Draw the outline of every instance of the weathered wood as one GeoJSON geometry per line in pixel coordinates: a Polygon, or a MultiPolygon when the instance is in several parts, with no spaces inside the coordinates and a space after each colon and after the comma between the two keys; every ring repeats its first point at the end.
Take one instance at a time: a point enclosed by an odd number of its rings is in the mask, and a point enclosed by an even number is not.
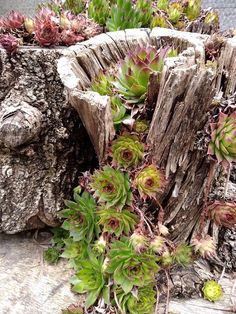
{"type": "Polygon", "coordinates": [[[78,183],[77,178],[80,172],[84,170],[84,164],[90,165],[90,161],[93,157],[94,152],[91,144],[76,112],[68,102],[64,88],[57,73],[57,60],[62,54],[63,49],[22,48],[16,55],[9,58],[4,50],[0,49],[0,186],[0,232],[14,233],[29,229],[40,228],[46,225],[53,226],[58,225],[57,212],[63,208],[64,198],[70,198],[72,189],[78,183]]]}
{"type": "Polygon", "coordinates": [[[187,65],[179,61],[179,66],[173,67],[174,60],[169,59],[166,63],[163,73],[160,86],[160,90],[148,137],[148,141],[152,150],[153,157],[161,168],[165,169],[166,175],[169,181],[167,189],[162,196],[162,200],[165,205],[165,222],[171,226],[171,232],[172,238],[178,241],[186,240],[191,232],[202,209],[203,203],[203,188],[206,182],[209,166],[205,156],[194,149],[194,144],[197,132],[203,128],[207,119],[207,112],[211,103],[214,92],[213,86],[214,80],[214,75],[210,70],[197,67],[197,65],[187,65]]]}
{"type": "Polygon", "coordinates": [[[236,90],[236,61],[235,63],[236,57],[236,37],[232,37],[234,38],[227,39],[225,46],[221,53],[221,55],[218,62],[219,65],[218,70],[218,77],[217,81],[216,88],[218,92],[223,92],[223,96],[228,96],[234,94],[236,90]]]}

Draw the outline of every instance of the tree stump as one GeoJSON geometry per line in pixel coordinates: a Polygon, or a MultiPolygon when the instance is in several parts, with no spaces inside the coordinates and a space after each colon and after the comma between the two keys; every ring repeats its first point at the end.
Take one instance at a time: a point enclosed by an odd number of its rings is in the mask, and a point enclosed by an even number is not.
{"type": "Polygon", "coordinates": [[[220,67],[217,72],[205,65],[205,46],[209,36],[156,28],[151,31],[147,29],[126,30],[114,33],[103,34],[70,48],[71,53],[67,53],[59,60],[58,70],[63,83],[68,91],[70,102],[78,112],[86,128],[101,162],[107,146],[114,133],[111,123],[111,114],[106,107],[110,107],[109,98],[88,91],[92,79],[101,71],[114,64],[137,46],[153,45],[158,48],[166,45],[177,47],[181,53],[178,57],[166,59],[159,88],[158,98],[156,102],[148,137],[148,142],[153,158],[165,172],[168,179],[168,184],[161,198],[161,203],[165,210],[165,221],[171,232],[171,239],[177,242],[186,241],[196,231],[201,213],[203,208],[204,194],[210,167],[209,159],[206,155],[206,151],[198,150],[195,145],[198,132],[202,131],[208,119],[208,113],[214,96],[224,87],[225,94],[232,93],[235,88],[234,78],[230,78],[235,71],[232,63],[235,43],[232,39],[227,41],[225,50],[222,51],[220,67]],[[219,82],[223,80],[221,75],[227,75],[228,80],[223,87],[219,82]],[[227,61],[226,54],[229,55],[230,50],[231,62],[227,61]],[[97,113],[93,107],[97,105],[97,113]],[[102,136],[100,130],[105,130],[102,136]],[[93,117],[95,113],[98,121],[93,117]],[[222,63],[227,65],[222,67],[222,63]],[[225,73],[226,69],[230,73],[225,73]]]}
{"type": "MultiPolygon", "coordinates": [[[[236,48],[235,39],[227,39],[221,53],[219,66],[216,72],[205,66],[205,45],[210,36],[157,28],[152,30],[146,29],[134,29],[99,35],[87,41],[68,48],[46,49],[32,48],[21,48],[17,54],[10,58],[1,49],[1,61],[0,66],[2,77],[0,88],[1,94],[0,116],[1,174],[1,216],[0,231],[11,233],[58,223],[57,211],[63,208],[63,199],[69,197],[72,187],[76,185],[79,172],[90,167],[94,155],[92,145],[101,163],[107,146],[114,135],[109,97],[88,91],[91,81],[99,72],[125,58],[128,52],[138,46],[154,45],[158,48],[167,45],[177,47],[180,53],[179,57],[166,59],[160,84],[158,98],[154,104],[152,122],[148,137],[148,141],[153,157],[161,168],[165,170],[168,182],[161,201],[165,211],[165,220],[171,231],[171,238],[177,242],[188,239],[197,227],[203,204],[204,192],[210,165],[205,151],[198,150],[195,145],[197,134],[202,131],[207,120],[207,115],[214,95],[220,92],[226,97],[235,92],[235,67],[233,62],[236,48]],[[81,119],[91,140],[91,144],[79,120],[81,119]]],[[[236,189],[233,182],[229,191],[232,195],[236,189]]]]}

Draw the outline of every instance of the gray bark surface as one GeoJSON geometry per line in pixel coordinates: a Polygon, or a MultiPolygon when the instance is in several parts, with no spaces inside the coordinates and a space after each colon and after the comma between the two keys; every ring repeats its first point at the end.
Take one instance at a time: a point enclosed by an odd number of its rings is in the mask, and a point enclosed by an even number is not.
{"type": "Polygon", "coordinates": [[[57,212],[63,208],[63,200],[70,197],[71,191],[76,184],[79,173],[84,169],[84,165],[89,165],[94,153],[85,131],[75,110],[70,106],[63,86],[57,73],[57,61],[64,49],[21,48],[16,55],[9,58],[4,50],[0,50],[0,179],[0,232],[13,233],[25,230],[44,227],[45,225],[54,226],[58,225],[57,212]]]}

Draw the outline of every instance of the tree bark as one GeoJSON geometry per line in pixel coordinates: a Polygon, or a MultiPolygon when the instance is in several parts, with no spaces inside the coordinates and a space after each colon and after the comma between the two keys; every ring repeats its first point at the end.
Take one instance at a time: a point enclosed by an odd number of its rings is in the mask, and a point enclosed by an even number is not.
{"type": "Polygon", "coordinates": [[[80,172],[91,166],[91,161],[94,155],[93,148],[76,112],[68,102],[65,91],[57,72],[57,61],[62,53],[62,49],[21,48],[18,53],[10,58],[4,50],[0,50],[0,154],[0,232],[13,233],[25,230],[44,227],[45,225],[54,226],[60,224],[56,213],[63,208],[63,200],[70,197],[73,187],[78,184],[77,178],[80,172]]]}

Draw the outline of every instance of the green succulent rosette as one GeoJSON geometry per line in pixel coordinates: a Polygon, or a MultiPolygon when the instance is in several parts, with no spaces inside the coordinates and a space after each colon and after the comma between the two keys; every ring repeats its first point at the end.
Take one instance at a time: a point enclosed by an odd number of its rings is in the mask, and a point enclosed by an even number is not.
{"type": "Polygon", "coordinates": [[[112,143],[111,150],[112,152],[113,162],[119,166],[126,168],[133,167],[137,166],[140,161],[144,158],[144,146],[139,140],[137,136],[128,134],[126,135],[120,136],[115,140],[112,143]]]}
{"type": "Polygon", "coordinates": [[[82,241],[86,239],[88,243],[93,241],[95,236],[99,235],[99,226],[97,225],[97,221],[98,217],[96,213],[96,203],[93,197],[89,193],[85,192],[81,195],[77,192],[77,187],[74,190],[74,201],[70,201],[66,200],[64,204],[68,207],[61,211],[61,216],[67,219],[63,222],[62,227],[63,229],[68,231],[70,236],[76,241],[82,241]]]}
{"type": "Polygon", "coordinates": [[[121,209],[126,205],[130,205],[132,198],[132,193],[130,187],[129,179],[127,174],[125,174],[119,170],[116,170],[108,166],[104,166],[103,170],[96,170],[94,174],[91,178],[90,186],[95,191],[94,196],[99,198],[98,201],[100,203],[106,203],[106,207],[111,207],[121,209]]]}
{"type": "Polygon", "coordinates": [[[152,198],[156,198],[157,194],[163,187],[165,183],[165,179],[163,174],[153,163],[152,165],[144,167],[136,176],[134,181],[134,185],[138,190],[141,197],[145,200],[147,197],[152,198]]]}
{"type": "Polygon", "coordinates": [[[124,105],[123,105],[121,100],[118,96],[115,96],[111,97],[111,108],[113,120],[114,125],[116,126],[121,124],[125,119],[129,118],[129,115],[126,114],[126,109],[124,105]]]}
{"type": "Polygon", "coordinates": [[[89,258],[80,260],[80,267],[78,271],[74,277],[72,277],[71,282],[73,287],[73,291],[81,294],[87,293],[86,303],[85,304],[87,308],[94,304],[99,297],[102,296],[104,297],[106,302],[108,303],[107,292],[107,279],[104,274],[103,269],[103,264],[104,260],[103,257],[95,257],[91,251],[89,254],[89,258]]]}
{"type": "Polygon", "coordinates": [[[232,202],[218,201],[213,202],[215,203],[210,204],[207,208],[208,216],[216,225],[223,226],[227,228],[232,229],[236,223],[236,203],[232,202]]]}
{"type": "Polygon", "coordinates": [[[137,253],[133,248],[128,239],[124,238],[119,241],[112,242],[110,253],[108,254],[109,260],[107,271],[108,273],[113,274],[115,284],[120,285],[124,292],[128,293],[132,290],[134,286],[142,287],[149,284],[154,282],[155,278],[155,273],[159,270],[159,266],[157,264],[157,260],[155,255],[151,253],[137,253]]]}
{"type": "Polygon", "coordinates": [[[209,144],[208,154],[215,155],[218,161],[225,163],[230,163],[236,160],[236,111],[230,115],[227,115],[223,113],[220,113],[218,123],[211,124],[211,128],[212,132],[211,136],[211,140],[209,144]]]}
{"type": "Polygon", "coordinates": [[[217,282],[213,280],[209,280],[205,282],[203,287],[202,289],[204,298],[210,301],[214,302],[220,300],[223,294],[223,290],[220,284],[217,282]]]}
{"type": "Polygon", "coordinates": [[[107,20],[108,19],[110,14],[109,1],[105,0],[93,0],[89,2],[88,13],[89,18],[95,19],[94,20],[94,21],[101,25],[105,25],[107,20]]]}
{"type": "Polygon", "coordinates": [[[113,94],[112,88],[113,88],[112,82],[113,78],[110,74],[106,74],[102,72],[100,72],[97,77],[93,80],[90,88],[91,90],[98,93],[103,96],[107,95],[110,96],[113,94]]]}
{"type": "Polygon", "coordinates": [[[123,289],[117,289],[116,293],[119,304],[124,313],[137,314],[153,314],[156,301],[156,290],[155,292],[154,287],[153,284],[142,287],[141,287],[133,292],[126,294],[121,290],[123,289]]]}
{"type": "Polygon", "coordinates": [[[112,208],[101,208],[97,213],[100,218],[98,222],[102,227],[103,225],[103,232],[107,232],[110,234],[114,234],[118,237],[122,235],[122,234],[127,235],[129,235],[134,229],[139,220],[139,217],[135,214],[133,213],[129,210],[124,208],[122,211],[117,211],[116,209],[112,208]]]}
{"type": "Polygon", "coordinates": [[[135,51],[122,62],[118,73],[116,79],[113,83],[118,93],[120,93],[125,99],[127,103],[134,104],[142,103],[145,99],[148,88],[149,79],[151,72],[161,72],[163,68],[164,64],[164,59],[169,49],[163,49],[158,52],[156,48],[150,47],[146,48],[139,48],[135,51]]]}

